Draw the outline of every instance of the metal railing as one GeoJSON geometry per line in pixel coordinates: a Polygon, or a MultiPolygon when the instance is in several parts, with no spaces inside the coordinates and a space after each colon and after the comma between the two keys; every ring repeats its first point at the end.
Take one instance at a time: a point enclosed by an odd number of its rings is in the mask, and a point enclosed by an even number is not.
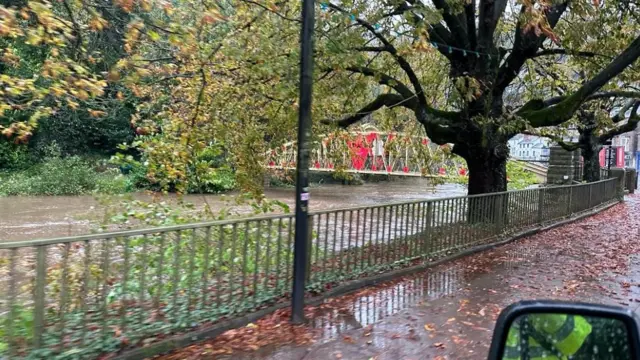
{"type": "MultiPolygon", "coordinates": [[[[0,354],[15,358],[25,357],[96,358],[99,354],[142,345],[173,334],[189,332],[220,320],[260,308],[278,301],[288,301],[292,281],[293,239],[294,220],[291,214],[252,218],[43,240],[0,243],[0,354]]],[[[342,282],[449,255],[473,246],[495,242],[502,236],[590,209],[616,199],[616,180],[612,179],[593,183],[515,191],[313,212],[310,216],[312,226],[306,288],[311,292],[321,292],[342,282]]]]}

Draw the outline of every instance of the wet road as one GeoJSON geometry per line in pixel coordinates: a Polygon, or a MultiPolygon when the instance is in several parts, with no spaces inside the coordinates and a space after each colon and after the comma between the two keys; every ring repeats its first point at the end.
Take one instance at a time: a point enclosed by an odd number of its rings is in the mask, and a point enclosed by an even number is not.
{"type": "MultiPolygon", "coordinates": [[[[92,196],[37,196],[33,197],[0,197],[0,241],[11,241],[88,234],[105,214],[105,208],[92,196]]],[[[414,178],[401,178],[388,182],[370,183],[359,186],[349,186],[329,184],[311,188],[311,210],[340,208],[359,205],[370,205],[409,200],[428,199],[466,194],[466,190],[463,186],[451,184],[432,187],[426,179],[414,178]]],[[[233,194],[228,195],[185,195],[185,200],[201,207],[206,202],[214,211],[233,206],[236,211],[250,213],[251,209],[247,206],[237,207],[233,201],[233,194]]],[[[293,212],[294,202],[294,189],[267,189],[266,196],[271,199],[277,199],[289,205],[293,212]]],[[[143,194],[134,194],[135,198],[149,200],[150,196],[143,194]]],[[[162,200],[175,201],[175,197],[171,195],[162,200]]]]}
{"type": "MultiPolygon", "coordinates": [[[[240,359],[377,359],[486,359],[492,332],[499,310],[516,301],[527,299],[559,299],[623,305],[638,311],[640,304],[640,243],[637,238],[640,225],[640,198],[629,197],[626,202],[593,217],[541,233],[500,248],[470,256],[388,284],[363,289],[356,293],[328,300],[323,306],[308,310],[313,313],[308,328],[314,339],[313,344],[295,345],[283,345],[277,343],[281,335],[273,335],[273,343],[269,346],[269,330],[261,330],[259,323],[253,335],[242,339],[242,343],[257,341],[262,344],[260,350],[248,353],[242,344],[225,344],[222,339],[208,344],[214,348],[227,345],[235,351],[227,358],[240,359]]],[[[193,358],[210,359],[204,352],[193,358]]],[[[289,340],[300,336],[293,333],[289,340]]]]}

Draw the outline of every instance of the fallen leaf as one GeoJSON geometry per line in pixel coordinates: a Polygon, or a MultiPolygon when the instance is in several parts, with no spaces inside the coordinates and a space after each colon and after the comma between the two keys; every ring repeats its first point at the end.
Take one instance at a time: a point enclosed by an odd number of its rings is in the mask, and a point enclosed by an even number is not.
{"type": "Polygon", "coordinates": [[[354,344],[355,342],[355,340],[350,336],[347,335],[343,336],[343,341],[349,343],[354,344]]]}
{"type": "Polygon", "coordinates": [[[435,343],[434,346],[435,347],[439,349],[444,349],[446,348],[444,343],[435,343]]]}
{"type": "Polygon", "coordinates": [[[424,329],[431,332],[431,331],[435,331],[435,324],[431,323],[424,325],[424,329]]]}

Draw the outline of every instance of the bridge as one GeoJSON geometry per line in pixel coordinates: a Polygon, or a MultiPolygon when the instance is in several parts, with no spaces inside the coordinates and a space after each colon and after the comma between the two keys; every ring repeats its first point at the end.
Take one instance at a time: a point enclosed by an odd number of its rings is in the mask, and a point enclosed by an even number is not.
{"type": "MultiPolygon", "coordinates": [[[[310,170],[322,172],[336,172],[398,176],[437,178],[444,178],[459,175],[467,175],[466,165],[462,159],[452,156],[450,145],[436,145],[427,138],[404,133],[372,131],[354,131],[350,132],[342,131],[318,136],[317,140],[313,142],[310,157],[310,170]]],[[[266,155],[266,168],[278,170],[295,170],[297,157],[297,142],[293,141],[284,144],[278,148],[270,150],[266,155]]],[[[527,171],[533,172],[541,183],[546,182],[547,174],[547,168],[543,165],[524,161],[512,158],[527,171]]]]}
{"type": "MultiPolygon", "coordinates": [[[[310,170],[314,171],[388,175],[397,176],[428,177],[433,178],[467,174],[466,165],[451,154],[451,149],[449,145],[436,145],[427,138],[403,133],[372,131],[360,131],[350,132],[342,131],[319,136],[313,143],[310,155],[310,170]]],[[[271,150],[266,155],[266,167],[270,169],[291,170],[296,169],[297,149],[297,142],[293,141],[271,150]]]]}
{"type": "Polygon", "coordinates": [[[525,171],[528,171],[534,174],[538,180],[542,183],[546,183],[547,179],[547,175],[548,167],[541,163],[528,161],[515,158],[512,158],[509,160],[514,161],[523,167],[525,171]]]}

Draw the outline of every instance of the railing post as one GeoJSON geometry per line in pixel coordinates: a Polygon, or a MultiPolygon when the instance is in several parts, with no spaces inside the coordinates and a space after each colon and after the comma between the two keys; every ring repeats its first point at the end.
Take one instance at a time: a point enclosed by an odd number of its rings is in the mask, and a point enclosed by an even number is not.
{"type": "Polygon", "coordinates": [[[588,208],[590,209],[592,206],[592,191],[593,185],[591,182],[589,185],[589,197],[588,208]]]}
{"type": "Polygon", "coordinates": [[[428,251],[429,251],[428,247],[431,241],[431,228],[433,212],[433,204],[430,200],[428,203],[427,201],[426,219],[425,234],[423,234],[423,244],[422,255],[423,257],[427,256],[428,251]]]}
{"type": "Polygon", "coordinates": [[[43,346],[42,337],[44,330],[45,302],[46,270],[46,245],[37,246],[36,265],[36,279],[34,293],[34,323],[33,327],[34,331],[33,338],[35,349],[39,349],[43,346]]]}
{"type": "Polygon", "coordinates": [[[567,211],[567,215],[570,216],[572,215],[572,197],[573,190],[572,192],[573,186],[570,186],[569,189],[568,199],[567,203],[568,203],[567,211]]]}
{"type": "Polygon", "coordinates": [[[501,233],[504,227],[505,223],[505,214],[506,216],[505,208],[508,203],[508,199],[506,199],[508,194],[507,192],[497,195],[498,210],[497,208],[497,219],[498,233],[501,233]]]}
{"type": "Polygon", "coordinates": [[[539,196],[538,201],[538,215],[537,213],[538,219],[538,223],[542,223],[543,221],[543,216],[544,200],[545,190],[546,189],[542,188],[538,191],[539,196]]]}
{"type": "Polygon", "coordinates": [[[311,264],[313,249],[312,245],[313,235],[313,215],[308,214],[307,219],[308,224],[307,239],[307,253],[305,262],[306,282],[309,283],[311,276],[311,264]]]}

